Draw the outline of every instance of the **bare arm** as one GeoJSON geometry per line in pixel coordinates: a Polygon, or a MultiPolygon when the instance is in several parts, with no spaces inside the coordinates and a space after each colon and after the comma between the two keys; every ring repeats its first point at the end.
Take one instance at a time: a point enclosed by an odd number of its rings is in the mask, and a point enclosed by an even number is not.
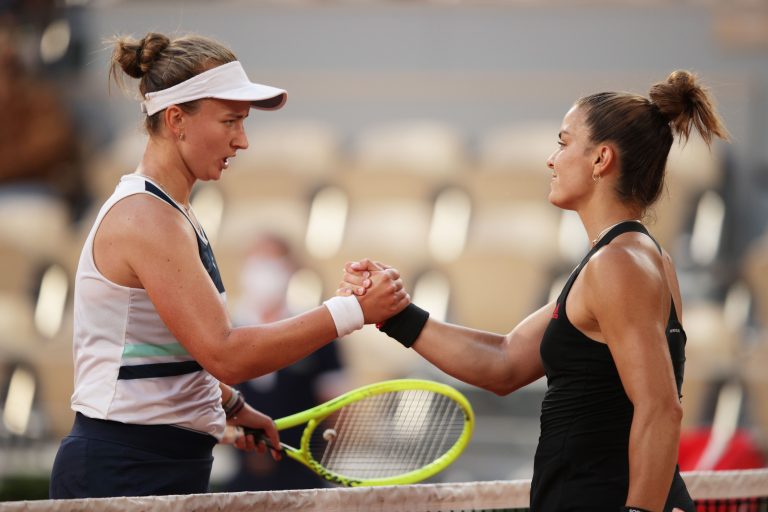
{"type": "MultiPolygon", "coordinates": [[[[458,379],[501,395],[507,394],[538,379],[544,375],[539,349],[542,338],[554,307],[553,303],[539,309],[524,320],[505,336],[429,319],[413,346],[414,350],[437,367],[458,379]]],[[[364,259],[361,263],[347,263],[339,293],[354,289],[356,293],[366,295],[368,275],[375,277],[378,270],[387,266],[364,259]]]]}
{"type": "MultiPolygon", "coordinates": [[[[145,289],[159,314],[172,334],[199,363],[220,381],[231,384],[271,372],[295,362],[337,337],[334,321],[324,305],[300,315],[274,323],[250,327],[233,328],[224,303],[199,259],[195,235],[186,219],[168,206],[152,197],[141,194],[119,201],[102,221],[94,246],[94,254],[98,265],[105,275],[110,276],[101,266],[106,266],[123,281],[145,289]]],[[[393,314],[407,305],[407,298],[401,288],[396,270],[376,276],[371,296],[360,301],[367,322],[381,321],[380,310],[393,314]]]]}
{"type": "Polygon", "coordinates": [[[662,510],[671,484],[677,459],[682,414],[665,332],[670,305],[670,292],[663,275],[660,259],[653,249],[644,251],[630,250],[618,244],[608,246],[594,257],[584,272],[587,307],[599,324],[599,328],[607,342],[625,390],[634,407],[629,446],[630,484],[626,504],[651,510],[662,510]]]}
{"type": "Polygon", "coordinates": [[[507,394],[536,380],[544,375],[539,350],[544,331],[549,321],[554,304],[548,304],[529,316],[519,324],[506,336],[476,330],[431,319],[427,323],[413,347],[423,357],[442,370],[458,379],[501,395],[507,394]]]}

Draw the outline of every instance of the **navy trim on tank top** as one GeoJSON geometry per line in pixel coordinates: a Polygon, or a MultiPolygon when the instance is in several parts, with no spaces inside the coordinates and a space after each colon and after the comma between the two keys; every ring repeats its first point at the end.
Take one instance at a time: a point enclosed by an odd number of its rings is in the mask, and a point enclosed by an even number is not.
{"type": "MultiPolygon", "coordinates": [[[[203,370],[202,366],[195,360],[190,361],[155,363],[136,365],[122,365],[119,370],[118,380],[128,380],[150,378],[158,378],[178,376],[196,372],[203,370]]],[[[145,180],[145,191],[159,198],[181,212],[192,226],[196,235],[199,256],[209,276],[220,294],[225,291],[219,270],[210,244],[200,235],[189,217],[168,195],[152,182],[145,180]]],[[[205,234],[201,226],[200,230],[205,234]]]]}
{"type": "Polygon", "coordinates": [[[152,378],[176,376],[192,373],[202,370],[201,366],[197,361],[191,360],[191,361],[144,364],[138,365],[124,365],[120,367],[118,375],[118,380],[129,380],[147,378],[152,378]]]}
{"type": "MultiPolygon", "coordinates": [[[[225,291],[219,270],[212,249],[205,239],[198,234],[192,221],[182,209],[165,193],[155,185],[149,181],[145,179],[145,190],[166,202],[182,213],[195,230],[197,241],[199,256],[207,272],[217,289],[218,293],[224,293],[225,291]]],[[[204,236],[205,234],[203,228],[199,227],[204,236]]]]}

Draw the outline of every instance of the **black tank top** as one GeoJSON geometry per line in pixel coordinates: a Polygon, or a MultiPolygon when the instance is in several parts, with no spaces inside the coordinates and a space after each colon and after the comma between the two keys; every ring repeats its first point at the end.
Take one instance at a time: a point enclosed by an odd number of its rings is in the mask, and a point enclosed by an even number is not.
{"type": "MultiPolygon", "coordinates": [[[[622,233],[639,232],[651,236],[641,223],[629,221],[613,227],[589,252],[571,274],[557,300],[553,314],[542,339],[540,352],[547,379],[547,390],[541,409],[541,432],[534,462],[534,472],[531,489],[531,512],[575,511],[616,512],[625,504],[629,485],[629,436],[634,407],[625,392],[607,344],[589,338],[571,324],[566,314],[566,300],[573,284],[582,269],[596,252],[622,233]]],[[[672,300],[666,331],[679,396],[682,384],[686,336],[676,314],[672,300]]],[[[671,511],[673,506],[693,512],[695,508],[676,467],[675,475],[665,510],[671,511]]]]}

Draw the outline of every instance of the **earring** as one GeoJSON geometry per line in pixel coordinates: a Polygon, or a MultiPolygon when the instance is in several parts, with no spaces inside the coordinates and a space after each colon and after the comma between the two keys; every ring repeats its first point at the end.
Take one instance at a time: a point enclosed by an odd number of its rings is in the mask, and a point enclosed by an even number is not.
{"type": "Polygon", "coordinates": [[[184,141],[185,140],[185,136],[183,132],[182,131],[179,135],[179,139],[180,141],[184,141]]]}
{"type": "Polygon", "coordinates": [[[600,181],[602,177],[600,174],[593,174],[592,177],[593,181],[596,183],[600,181]]]}

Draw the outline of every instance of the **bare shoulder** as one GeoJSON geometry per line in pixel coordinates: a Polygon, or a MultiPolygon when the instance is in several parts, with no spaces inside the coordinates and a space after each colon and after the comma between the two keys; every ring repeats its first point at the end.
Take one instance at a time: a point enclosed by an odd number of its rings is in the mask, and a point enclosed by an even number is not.
{"type": "Polygon", "coordinates": [[[196,243],[194,232],[184,216],[169,205],[147,194],[136,194],[127,197],[116,203],[104,217],[95,236],[93,252],[95,264],[102,274],[115,283],[125,286],[137,288],[145,288],[143,275],[155,268],[158,259],[169,262],[177,258],[177,254],[188,254],[196,243]]]}
{"type": "Polygon", "coordinates": [[[660,254],[655,244],[645,234],[627,233],[617,238],[594,255],[584,269],[585,279],[594,293],[593,295],[601,301],[610,301],[622,296],[650,293],[655,295],[665,288],[664,258],[669,259],[667,254],[660,254]]]}
{"type": "Polygon", "coordinates": [[[119,201],[112,207],[103,220],[100,232],[108,238],[123,240],[129,243],[163,241],[167,244],[188,239],[194,234],[184,216],[166,203],[148,194],[134,194],[119,201]]]}
{"type": "Polygon", "coordinates": [[[673,259],[669,253],[664,249],[662,247],[662,252],[661,257],[665,267],[670,268],[674,268],[674,263],[673,259]]]}

